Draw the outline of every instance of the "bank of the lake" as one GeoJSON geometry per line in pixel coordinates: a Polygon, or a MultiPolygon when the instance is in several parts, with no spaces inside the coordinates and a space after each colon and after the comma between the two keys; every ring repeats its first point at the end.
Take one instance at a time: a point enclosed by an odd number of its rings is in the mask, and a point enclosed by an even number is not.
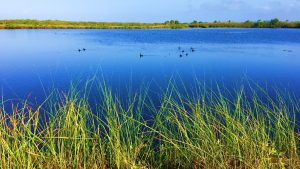
{"type": "Polygon", "coordinates": [[[0,29],[144,29],[167,28],[172,28],[176,29],[185,28],[300,28],[300,21],[281,21],[275,18],[275,19],[264,21],[263,20],[253,21],[238,22],[230,21],[220,21],[208,22],[194,21],[190,23],[182,23],[176,20],[172,20],[161,23],[139,23],[131,22],[133,23],[119,22],[76,22],[72,21],[50,20],[0,20],[0,29]]]}

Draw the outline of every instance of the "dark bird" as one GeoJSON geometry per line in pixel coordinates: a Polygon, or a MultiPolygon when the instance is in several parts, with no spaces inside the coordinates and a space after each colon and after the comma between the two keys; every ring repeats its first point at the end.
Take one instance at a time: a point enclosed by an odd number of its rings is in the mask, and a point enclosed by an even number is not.
{"type": "Polygon", "coordinates": [[[140,53],[139,57],[140,56],[141,59],[144,55],[140,53]]]}
{"type": "Polygon", "coordinates": [[[179,55],[180,59],[183,55],[181,54],[179,55]]]}
{"type": "Polygon", "coordinates": [[[292,50],[283,49],[285,50],[282,51],[287,52],[292,52],[292,50]]]}
{"type": "Polygon", "coordinates": [[[190,48],[193,53],[194,51],[196,50],[192,47],[190,48]]]}
{"type": "Polygon", "coordinates": [[[78,49],[78,52],[81,52],[81,49],[78,49]]]}
{"type": "Polygon", "coordinates": [[[81,50],[86,51],[86,49],[84,48],[81,50]]]}
{"type": "Polygon", "coordinates": [[[182,50],[182,54],[183,53],[186,51],[182,50]]]}
{"type": "Polygon", "coordinates": [[[188,53],[186,53],[186,56],[188,56],[188,53]]]}

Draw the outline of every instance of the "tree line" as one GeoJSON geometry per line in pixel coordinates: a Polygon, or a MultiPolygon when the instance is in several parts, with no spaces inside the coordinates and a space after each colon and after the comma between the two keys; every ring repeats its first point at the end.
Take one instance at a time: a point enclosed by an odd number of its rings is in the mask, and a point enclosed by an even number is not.
{"type": "Polygon", "coordinates": [[[70,21],[50,20],[0,20],[0,29],[72,29],[129,29],[166,28],[180,29],[181,28],[227,28],[225,27],[232,28],[300,28],[300,21],[281,21],[276,18],[270,20],[266,20],[250,21],[248,20],[244,22],[237,22],[229,20],[230,21],[215,21],[211,22],[193,21],[189,23],[185,22],[181,22],[177,20],[169,20],[162,23],[137,23],[131,22],[133,23],[115,22],[74,22],[70,21]]]}

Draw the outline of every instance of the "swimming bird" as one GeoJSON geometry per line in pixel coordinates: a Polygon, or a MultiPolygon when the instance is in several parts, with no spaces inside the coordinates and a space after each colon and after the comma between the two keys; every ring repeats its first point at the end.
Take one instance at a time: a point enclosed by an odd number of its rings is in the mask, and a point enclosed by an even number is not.
{"type": "Polygon", "coordinates": [[[196,50],[192,47],[190,48],[193,53],[194,51],[196,50]]]}
{"type": "Polygon", "coordinates": [[[87,49],[84,48],[81,50],[85,51],[87,49]]]}
{"type": "Polygon", "coordinates": [[[179,55],[180,59],[183,55],[181,54],[179,55]]]}
{"type": "Polygon", "coordinates": [[[78,49],[78,52],[81,52],[81,49],[78,49]]]}
{"type": "Polygon", "coordinates": [[[188,56],[188,53],[186,53],[186,56],[188,56]]]}
{"type": "Polygon", "coordinates": [[[140,56],[141,59],[144,55],[140,53],[139,57],[140,56]]]}
{"type": "Polygon", "coordinates": [[[292,50],[283,49],[285,50],[282,51],[287,52],[292,52],[292,50]]]}
{"type": "Polygon", "coordinates": [[[182,50],[182,54],[183,53],[186,51],[182,50]]]}

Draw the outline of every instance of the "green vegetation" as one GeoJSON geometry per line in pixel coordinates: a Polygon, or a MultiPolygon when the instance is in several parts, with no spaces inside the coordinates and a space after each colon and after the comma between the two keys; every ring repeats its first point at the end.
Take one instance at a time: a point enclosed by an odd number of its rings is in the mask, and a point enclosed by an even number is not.
{"type": "Polygon", "coordinates": [[[220,28],[226,27],[233,28],[300,28],[300,21],[294,21],[293,22],[287,21],[281,21],[275,18],[269,21],[265,21],[259,20],[255,22],[251,21],[241,22],[235,22],[231,21],[223,22],[219,21],[209,22],[202,22],[194,21],[190,23],[181,23],[177,20],[173,20],[167,21],[163,23],[133,23],[111,22],[73,22],[69,21],[49,20],[0,20],[0,29],[60,29],[58,28],[65,29],[125,29],[138,29],[161,28],[175,28],[173,29],[180,28],[220,28]]]}
{"type": "Polygon", "coordinates": [[[97,104],[92,107],[87,92],[80,92],[76,89],[71,89],[69,93],[62,93],[54,90],[42,105],[35,108],[26,101],[16,104],[11,104],[11,112],[5,108],[6,101],[2,99],[0,114],[0,168],[262,168],[300,168],[300,138],[299,127],[295,117],[300,115],[300,105],[297,99],[287,94],[276,91],[276,97],[270,97],[268,93],[259,87],[243,86],[233,92],[218,87],[217,91],[209,89],[199,83],[193,90],[193,94],[178,91],[187,91],[172,83],[168,86],[156,101],[151,97],[146,87],[135,93],[128,96],[126,100],[113,93],[105,84],[99,82],[98,92],[99,98],[97,104]]]}

